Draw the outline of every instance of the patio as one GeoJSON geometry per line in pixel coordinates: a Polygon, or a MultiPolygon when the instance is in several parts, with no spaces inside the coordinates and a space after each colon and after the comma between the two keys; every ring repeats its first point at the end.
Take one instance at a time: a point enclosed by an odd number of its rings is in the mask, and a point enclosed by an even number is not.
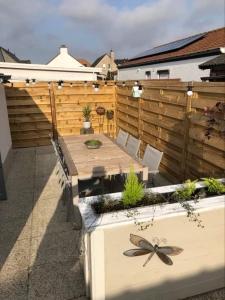
{"type": "MultiPolygon", "coordinates": [[[[8,201],[0,202],[0,239],[1,249],[0,264],[1,268],[0,275],[0,300],[11,299],[22,300],[39,299],[86,300],[82,263],[81,231],[73,230],[72,224],[65,222],[66,218],[66,208],[62,205],[61,196],[61,190],[59,187],[55,173],[55,168],[56,160],[51,146],[13,150],[13,162],[7,182],[8,197],[8,201]]],[[[198,300],[223,299],[224,289],[199,296],[193,297],[187,299],[198,300]]]]}
{"type": "Polygon", "coordinates": [[[75,299],[84,300],[85,291],[80,252],[81,244],[81,235],[80,231],[75,231],[70,223],[66,223],[65,208],[62,204],[61,197],[61,193],[54,170],[55,168],[55,157],[51,147],[42,147],[40,148],[34,148],[15,150],[13,157],[13,162],[7,182],[8,200],[0,203],[0,241],[1,247],[0,264],[1,268],[0,275],[0,299],[14,299],[18,300],[31,299],[75,299]]]}

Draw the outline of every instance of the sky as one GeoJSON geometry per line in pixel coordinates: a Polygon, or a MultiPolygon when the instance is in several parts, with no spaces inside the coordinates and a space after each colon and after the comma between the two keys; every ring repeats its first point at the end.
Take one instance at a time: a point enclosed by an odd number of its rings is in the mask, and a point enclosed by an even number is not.
{"type": "Polygon", "coordinates": [[[16,54],[21,59],[31,59],[32,63],[48,63],[59,51],[59,47],[63,44],[67,45],[70,54],[77,58],[84,58],[92,62],[98,57],[112,49],[115,51],[116,58],[130,58],[153,47],[185,37],[190,35],[207,31],[224,26],[225,0],[6,0],[0,0],[0,45],[16,54]]]}

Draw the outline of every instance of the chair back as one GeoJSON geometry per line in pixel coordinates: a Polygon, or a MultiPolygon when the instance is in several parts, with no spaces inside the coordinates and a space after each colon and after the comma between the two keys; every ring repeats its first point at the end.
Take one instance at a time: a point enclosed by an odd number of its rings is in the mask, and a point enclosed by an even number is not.
{"type": "Polygon", "coordinates": [[[126,147],[127,152],[131,155],[135,157],[137,157],[137,156],[139,149],[141,141],[131,135],[129,135],[126,147]]]}
{"type": "Polygon", "coordinates": [[[154,148],[149,145],[147,145],[145,152],[143,157],[142,164],[148,166],[149,170],[149,172],[154,171],[158,171],[158,170],[163,154],[164,153],[154,148]]]}
{"type": "Polygon", "coordinates": [[[127,142],[128,136],[129,134],[126,132],[120,129],[116,139],[116,143],[121,146],[124,147],[125,147],[127,142]]]}

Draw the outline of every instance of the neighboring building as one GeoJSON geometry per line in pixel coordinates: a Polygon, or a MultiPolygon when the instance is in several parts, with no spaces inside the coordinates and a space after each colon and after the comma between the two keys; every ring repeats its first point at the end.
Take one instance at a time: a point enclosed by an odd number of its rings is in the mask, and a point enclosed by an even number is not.
{"type": "Polygon", "coordinates": [[[92,67],[97,67],[102,68],[102,70],[101,75],[98,76],[102,78],[103,79],[113,79],[116,71],[117,73],[117,66],[115,62],[115,54],[113,50],[112,49],[108,55],[108,53],[104,53],[103,55],[99,57],[93,62],[92,67]]]}
{"type": "Polygon", "coordinates": [[[224,82],[225,80],[225,54],[221,54],[215,58],[211,59],[208,61],[204,63],[199,65],[199,68],[202,70],[210,69],[210,73],[209,76],[202,77],[200,78],[204,81],[220,81],[224,82]]]}
{"type": "Polygon", "coordinates": [[[200,81],[202,77],[209,76],[209,70],[203,70],[199,69],[199,65],[207,61],[207,60],[215,58],[220,52],[220,47],[224,46],[225,32],[225,27],[192,36],[153,48],[142,53],[129,60],[118,67],[118,80],[128,80],[151,79],[173,79],[178,78],[184,81],[200,81]]]}
{"type": "Polygon", "coordinates": [[[0,62],[17,63],[31,63],[31,61],[29,60],[23,60],[19,59],[16,55],[2,47],[0,47],[0,62]]]}
{"type": "Polygon", "coordinates": [[[68,53],[68,48],[64,45],[60,47],[60,53],[55,57],[46,65],[42,64],[30,64],[10,62],[0,62],[0,73],[3,73],[5,75],[11,75],[11,81],[22,81],[28,79],[34,79],[38,81],[57,81],[61,80],[68,81],[95,81],[97,78],[97,74],[101,73],[101,68],[86,67],[68,53]]]}
{"type": "Polygon", "coordinates": [[[91,63],[85,59],[81,58],[77,59],[77,61],[81,64],[86,67],[91,67],[91,63]]]}

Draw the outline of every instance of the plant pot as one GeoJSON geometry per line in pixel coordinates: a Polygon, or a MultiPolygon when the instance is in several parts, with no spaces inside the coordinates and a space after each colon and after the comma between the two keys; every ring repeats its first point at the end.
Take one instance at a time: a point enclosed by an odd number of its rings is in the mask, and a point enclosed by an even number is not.
{"type": "Polygon", "coordinates": [[[83,124],[83,128],[88,129],[91,127],[91,122],[89,121],[84,121],[83,124]]]}
{"type": "Polygon", "coordinates": [[[105,115],[105,108],[100,106],[96,108],[96,113],[99,115],[105,115]]]}
{"type": "MultiPolygon", "coordinates": [[[[141,207],[137,208],[134,216],[128,211],[120,211],[96,216],[90,204],[98,200],[98,196],[82,198],[79,201],[79,207],[83,221],[85,233],[85,278],[87,287],[91,287],[90,293],[93,300],[104,299],[113,299],[127,294],[129,286],[129,300],[144,299],[163,299],[170,300],[181,299],[211,290],[220,288],[224,286],[224,213],[225,195],[200,199],[198,203],[191,201],[186,202],[193,205],[203,221],[205,228],[198,228],[194,222],[189,222],[183,207],[178,203],[141,207]],[[176,246],[182,248],[183,252],[176,256],[171,256],[174,266],[167,266],[155,254],[146,267],[142,267],[148,256],[125,257],[123,253],[129,249],[139,248],[130,243],[130,233],[143,237],[154,245],[153,237],[167,240],[166,246],[176,246]],[[154,216],[154,225],[143,231],[138,224],[142,222],[150,222],[154,216]],[[213,256],[216,261],[208,259],[213,256]],[[165,282],[171,283],[170,288],[165,282]],[[190,289],[190,279],[192,284],[190,289]]],[[[182,185],[172,185],[163,187],[151,188],[150,192],[164,194],[173,192],[182,185]]],[[[121,193],[110,194],[115,201],[122,197],[121,193]]],[[[201,187],[203,183],[197,183],[196,187],[201,187]]],[[[163,240],[161,246],[165,246],[163,240]]]]}

